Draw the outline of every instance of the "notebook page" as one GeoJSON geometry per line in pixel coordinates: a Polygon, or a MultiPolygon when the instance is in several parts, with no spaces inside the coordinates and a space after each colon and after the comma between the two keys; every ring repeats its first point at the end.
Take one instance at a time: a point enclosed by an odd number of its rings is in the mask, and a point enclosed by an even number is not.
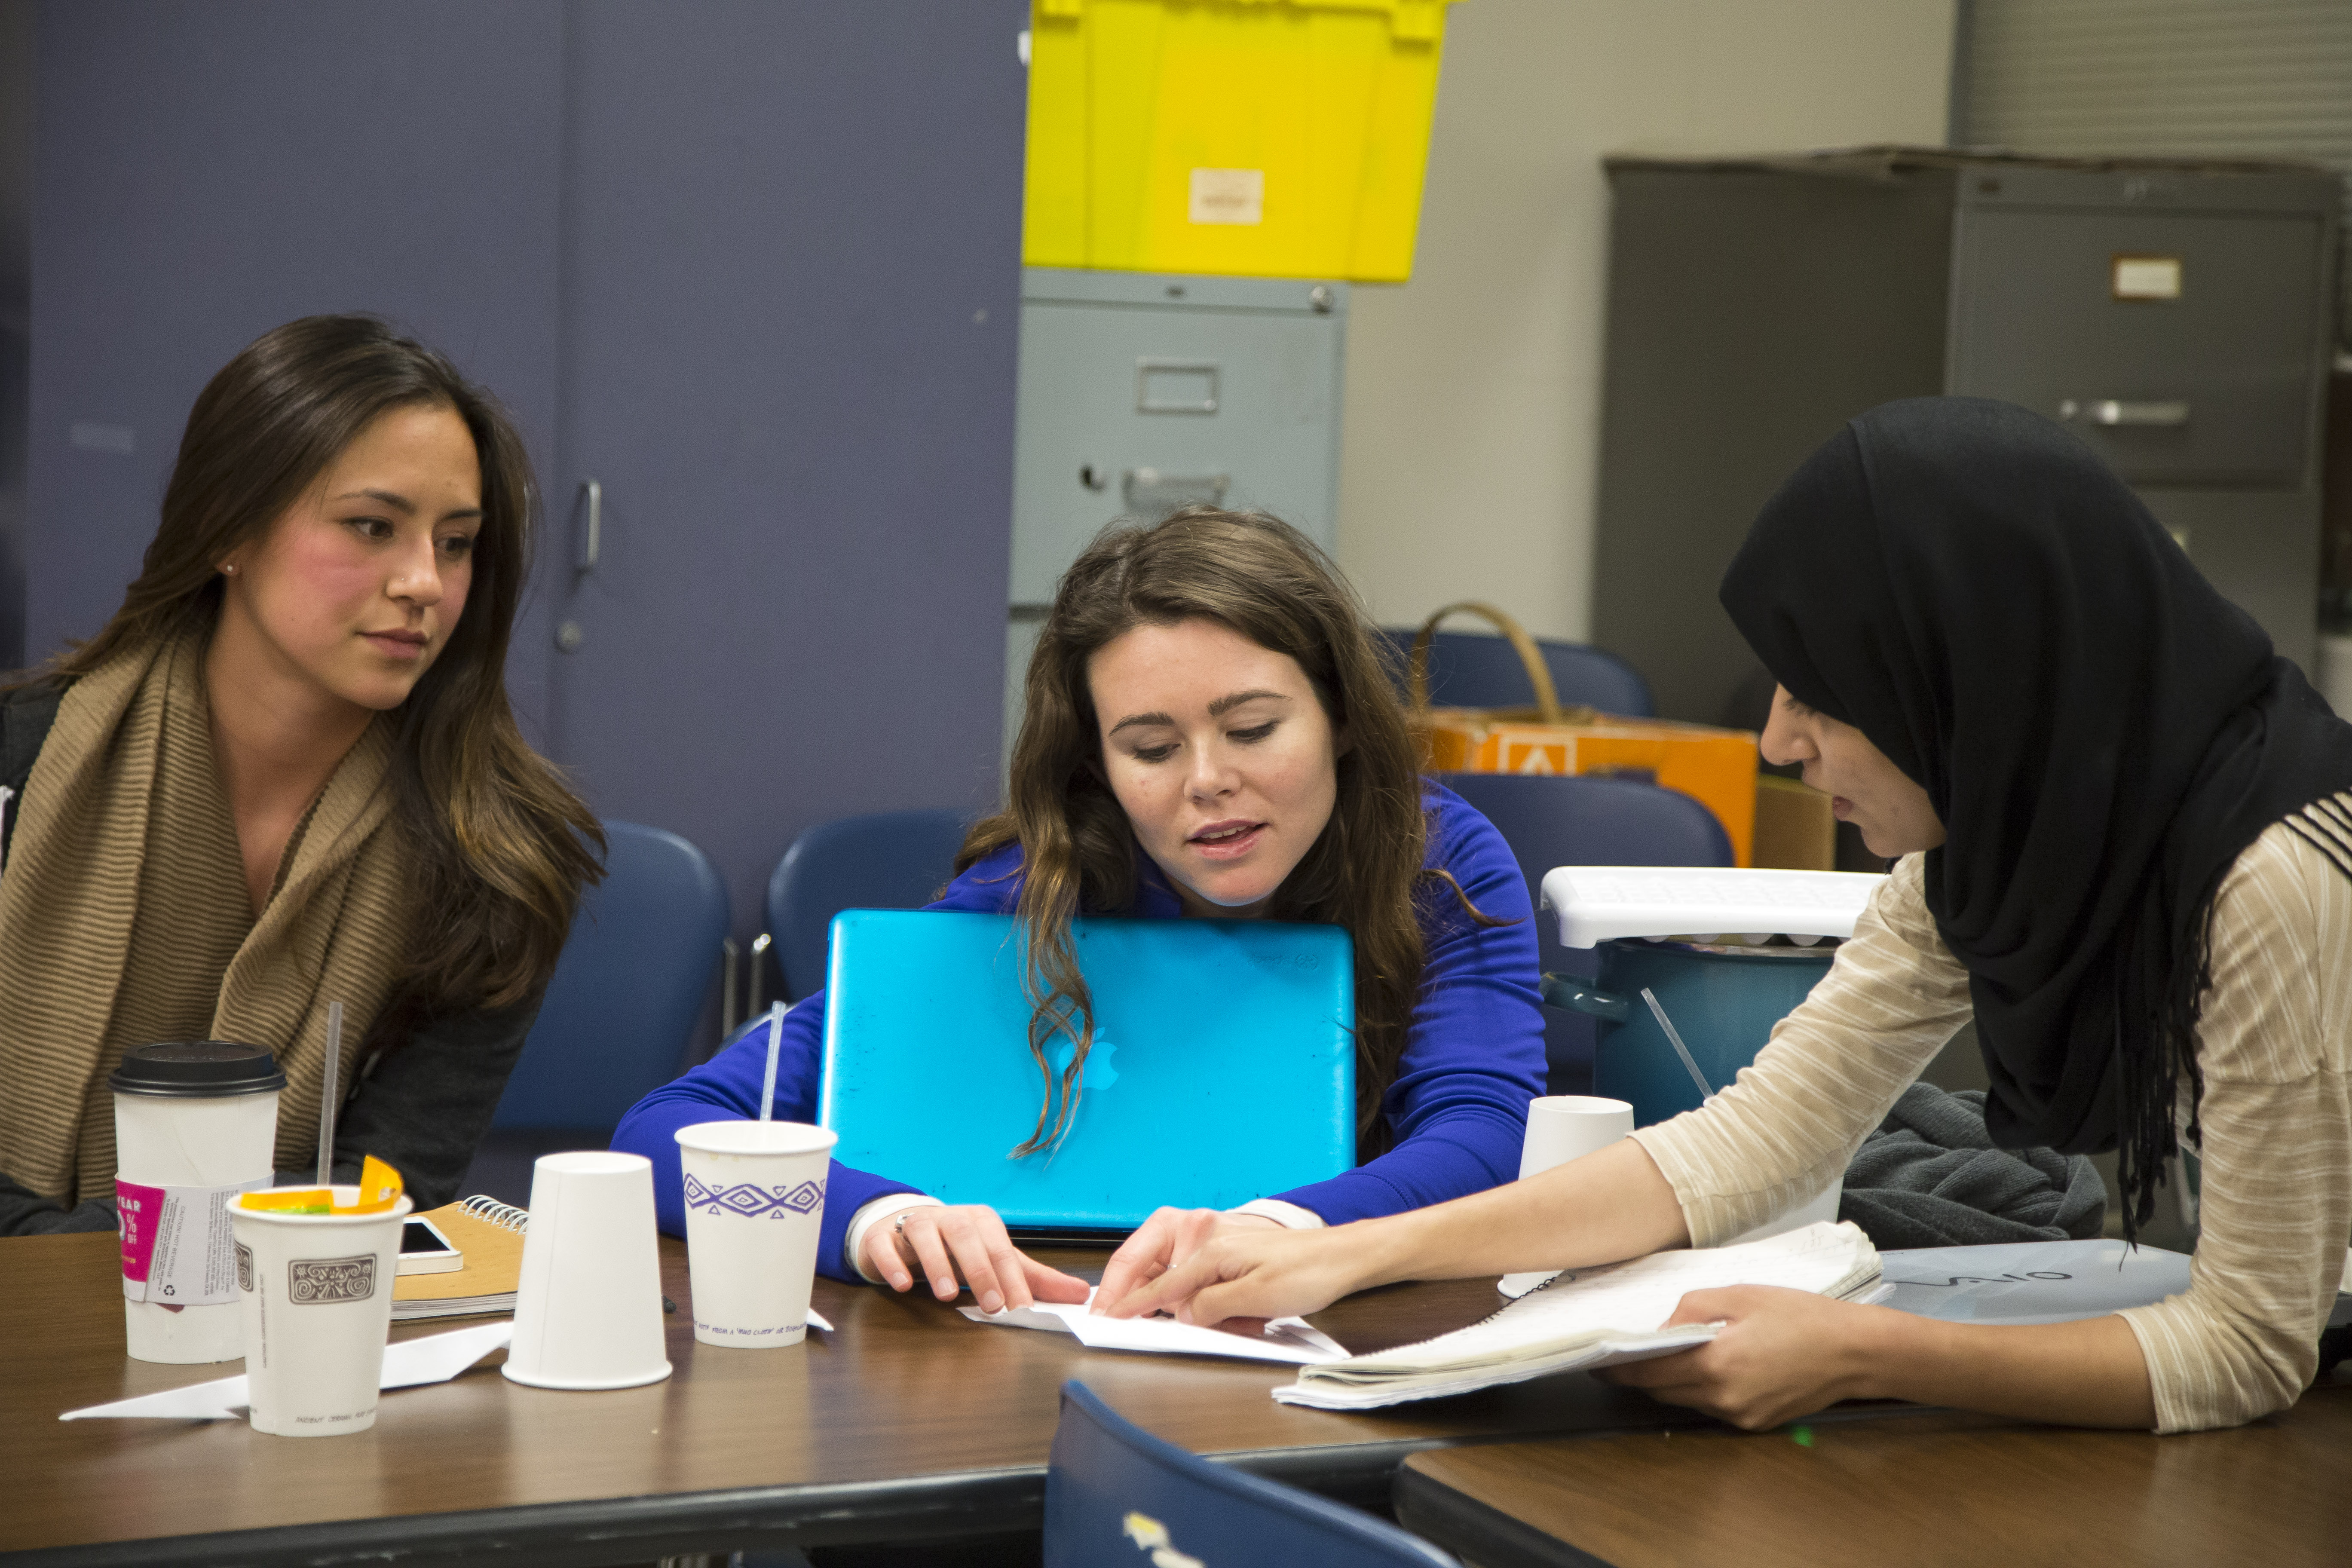
{"type": "Polygon", "coordinates": [[[1392,1375],[1426,1368],[1498,1363],[1549,1353],[1599,1338],[1640,1335],[1660,1329],[1688,1291],[1743,1284],[1783,1286],[1816,1293],[1843,1294],[1876,1274],[1876,1254],[1855,1226],[1824,1223],[1756,1243],[1717,1249],[1670,1252],[1564,1274],[1479,1322],[1433,1340],[1316,1369],[1319,1375],[1357,1372],[1392,1375]]]}

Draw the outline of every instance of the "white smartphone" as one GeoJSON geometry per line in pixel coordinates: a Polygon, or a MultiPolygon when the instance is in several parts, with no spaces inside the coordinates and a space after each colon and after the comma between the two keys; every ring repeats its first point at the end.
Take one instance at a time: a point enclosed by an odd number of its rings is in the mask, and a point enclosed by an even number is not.
{"type": "Polygon", "coordinates": [[[410,1217],[404,1223],[396,1273],[403,1275],[456,1271],[463,1268],[463,1255],[428,1218],[410,1217]]]}

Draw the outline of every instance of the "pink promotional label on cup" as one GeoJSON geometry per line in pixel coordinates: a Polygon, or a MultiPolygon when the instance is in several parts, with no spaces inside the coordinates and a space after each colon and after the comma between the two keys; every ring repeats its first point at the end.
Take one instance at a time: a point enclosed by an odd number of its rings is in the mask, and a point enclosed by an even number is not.
{"type": "Polygon", "coordinates": [[[176,1307],[225,1304],[236,1300],[236,1285],[231,1222],[226,1205],[230,1196],[270,1186],[270,1177],[226,1186],[152,1186],[116,1178],[124,1295],[129,1300],[176,1307]]]}

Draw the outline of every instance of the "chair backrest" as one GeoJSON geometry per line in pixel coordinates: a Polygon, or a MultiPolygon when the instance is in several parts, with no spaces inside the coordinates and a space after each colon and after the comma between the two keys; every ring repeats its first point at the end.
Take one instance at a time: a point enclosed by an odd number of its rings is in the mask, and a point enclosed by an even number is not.
{"type": "Polygon", "coordinates": [[[1455,773],[1432,775],[1489,819],[1511,847],[1528,882],[1531,900],[1539,899],[1541,878],[1554,867],[1575,864],[1730,867],[1735,861],[1727,835],[1717,816],[1693,797],[1650,783],[1604,775],[1528,775],[1455,773]]]}
{"type": "Polygon", "coordinates": [[[820,824],[803,832],[782,857],[768,883],[767,917],[789,1002],[798,1002],[824,985],[829,923],[843,909],[914,909],[933,901],[949,880],[968,825],[962,815],[951,810],[915,810],[852,816],[820,824]]]}
{"type": "Polygon", "coordinates": [[[1066,1382],[1046,1482],[1043,1558],[1045,1568],[1090,1568],[1133,1562],[1137,1568],[1179,1568],[1185,1563],[1213,1568],[1315,1568],[1391,1564],[1420,1568],[1454,1564],[1456,1560],[1409,1533],[1360,1510],[1199,1458],[1141,1430],[1118,1415],[1081,1383],[1066,1382]]]}
{"type": "MultiPolygon", "coordinates": [[[[1596,775],[1579,776],[1443,773],[1434,776],[1492,822],[1514,852],[1538,914],[1538,961],[1543,970],[1591,976],[1597,968],[1593,952],[1560,947],[1557,923],[1540,910],[1540,880],[1554,867],[1572,864],[1731,866],[1735,860],[1727,833],[1712,812],[1690,796],[1638,780],[1596,775]]],[[[1546,1008],[1545,1026],[1549,1093],[1588,1093],[1597,1042],[1597,1026],[1586,1016],[1546,1008]]]]}
{"type": "Polygon", "coordinates": [[[604,823],[607,842],[604,879],[584,892],[547,994],[493,1119],[496,1128],[612,1128],[635,1101],[676,1075],[715,979],[730,916],[724,885],[709,858],[690,841],[660,828],[617,821],[604,823]]]}
{"type": "MultiPolygon", "coordinates": [[[[1526,669],[1509,641],[1500,636],[1440,631],[1433,638],[1430,657],[1431,700],[1437,706],[1489,707],[1525,705],[1534,700],[1526,669]]],[[[1655,710],[1648,685],[1637,669],[1618,656],[1591,645],[1537,638],[1562,705],[1589,705],[1606,712],[1635,717],[1652,717],[1655,710]]],[[[1402,697],[1402,673],[1416,635],[1416,629],[1387,627],[1381,632],[1397,649],[1402,697]]]]}

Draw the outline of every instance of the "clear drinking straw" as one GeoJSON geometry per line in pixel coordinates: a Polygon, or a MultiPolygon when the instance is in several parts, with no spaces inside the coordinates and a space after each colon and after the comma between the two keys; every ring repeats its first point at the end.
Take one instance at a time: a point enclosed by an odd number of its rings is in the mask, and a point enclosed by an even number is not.
{"type": "Polygon", "coordinates": [[[343,1010],[340,1000],[329,1004],[327,1026],[328,1038],[320,1113],[317,1184],[323,1188],[331,1185],[343,1010]]]}
{"type": "Polygon", "coordinates": [[[1701,1093],[1703,1103],[1713,1097],[1714,1092],[1709,1087],[1694,1058],[1650,988],[1643,987],[1641,994],[1658,1022],[1665,1036],[1701,1093]]]}
{"type": "Polygon", "coordinates": [[[781,1038],[781,1025],[787,1009],[784,1003],[780,1000],[772,1005],[769,1016],[769,1031],[767,1057],[760,1105],[760,1120],[764,1122],[772,1120],[772,1101],[778,1069],[781,1038]]]}

